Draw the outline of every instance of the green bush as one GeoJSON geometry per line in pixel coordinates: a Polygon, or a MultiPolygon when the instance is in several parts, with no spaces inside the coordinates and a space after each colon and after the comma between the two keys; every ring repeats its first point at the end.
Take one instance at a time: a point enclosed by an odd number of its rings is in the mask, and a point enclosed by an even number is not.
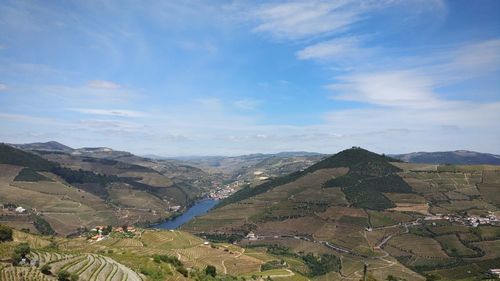
{"type": "Polygon", "coordinates": [[[140,272],[145,275],[151,280],[157,281],[164,280],[164,273],[158,268],[148,267],[145,267],[141,268],[140,272]]]}
{"type": "Polygon", "coordinates": [[[57,273],[57,277],[59,281],[70,281],[71,274],[67,271],[66,270],[62,270],[57,273]]]}
{"type": "Polygon", "coordinates": [[[7,226],[0,224],[0,242],[11,241],[12,241],[12,238],[13,232],[11,228],[7,226]]]}
{"type": "Polygon", "coordinates": [[[215,267],[211,265],[207,265],[205,269],[205,274],[210,276],[215,277],[217,275],[216,270],[216,268],[215,267]]]}
{"type": "Polygon", "coordinates": [[[48,264],[44,264],[40,269],[41,272],[46,275],[50,275],[52,274],[51,269],[51,268],[48,264]]]}

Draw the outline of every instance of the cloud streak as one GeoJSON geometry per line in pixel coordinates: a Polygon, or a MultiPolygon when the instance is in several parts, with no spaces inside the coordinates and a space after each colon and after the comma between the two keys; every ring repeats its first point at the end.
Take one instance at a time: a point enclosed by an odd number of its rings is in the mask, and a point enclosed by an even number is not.
{"type": "Polygon", "coordinates": [[[146,117],[150,116],[148,113],[144,112],[136,111],[132,110],[116,109],[100,109],[80,108],[68,108],[67,110],[80,113],[92,115],[102,115],[120,117],[146,117]]]}

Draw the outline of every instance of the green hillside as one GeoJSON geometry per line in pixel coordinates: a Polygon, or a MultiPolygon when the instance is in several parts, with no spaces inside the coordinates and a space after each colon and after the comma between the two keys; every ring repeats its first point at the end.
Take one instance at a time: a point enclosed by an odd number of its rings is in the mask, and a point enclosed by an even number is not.
{"type": "Polygon", "coordinates": [[[0,144],[0,164],[8,164],[15,165],[32,168],[32,169],[42,171],[49,171],[58,165],[37,155],[20,150],[4,144],[0,144]]]}
{"type": "MultiPolygon", "coordinates": [[[[360,186],[356,184],[359,180],[370,177],[376,177],[390,175],[402,170],[389,163],[389,161],[399,161],[386,156],[382,156],[361,148],[351,148],[338,153],[319,162],[302,171],[299,171],[288,175],[276,178],[255,187],[247,187],[242,189],[220,203],[217,207],[220,207],[246,199],[268,191],[278,186],[293,182],[303,176],[322,169],[349,167],[348,175],[334,181],[329,182],[327,186],[346,186],[353,187],[349,191],[351,201],[356,205],[363,206],[370,204],[366,201],[373,195],[376,202],[373,206],[375,209],[392,207],[393,205],[380,194],[380,192],[389,192],[377,186],[373,192],[369,191],[370,187],[379,183],[379,181],[374,181],[367,183],[369,186],[364,185],[360,186]]],[[[398,190],[402,192],[409,192],[408,186],[398,190]]],[[[385,180],[395,181],[393,177],[385,180]]],[[[398,186],[403,186],[403,183],[398,182],[398,186]]]]}

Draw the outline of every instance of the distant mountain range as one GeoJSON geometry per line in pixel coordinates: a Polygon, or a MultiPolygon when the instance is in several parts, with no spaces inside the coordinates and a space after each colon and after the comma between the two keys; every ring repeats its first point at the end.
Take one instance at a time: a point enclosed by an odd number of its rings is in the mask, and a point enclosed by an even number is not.
{"type": "MultiPolygon", "coordinates": [[[[299,151],[297,152],[283,152],[272,154],[259,153],[237,156],[192,156],[170,157],[161,156],[152,154],[142,156],[145,158],[160,160],[169,160],[173,162],[178,162],[194,166],[200,168],[215,168],[234,171],[239,170],[241,166],[248,167],[269,159],[282,159],[305,158],[309,160],[307,163],[311,164],[329,155],[313,152],[309,152],[299,151]]],[[[411,163],[446,164],[457,164],[476,165],[481,164],[500,165],[500,155],[464,150],[457,150],[455,151],[431,152],[415,152],[403,154],[394,154],[389,156],[399,160],[411,163]]],[[[129,156],[135,156],[128,152],[115,150],[105,147],[87,147],[75,149],[55,141],[23,144],[9,144],[9,145],[23,150],[61,152],[74,155],[101,158],[117,158],[129,156]]]]}
{"type": "Polygon", "coordinates": [[[85,156],[100,158],[111,158],[128,156],[132,156],[134,155],[128,152],[115,150],[105,147],[87,147],[79,148],[75,149],[55,141],[50,141],[48,142],[41,142],[22,144],[9,144],[9,145],[19,149],[31,151],[60,152],[74,155],[85,156]]]}
{"type": "Polygon", "coordinates": [[[434,152],[416,152],[412,153],[395,155],[390,155],[393,157],[401,160],[406,162],[415,163],[442,164],[460,164],[475,165],[479,164],[500,165],[500,155],[496,155],[492,154],[463,150],[458,150],[456,151],[434,152]]]}

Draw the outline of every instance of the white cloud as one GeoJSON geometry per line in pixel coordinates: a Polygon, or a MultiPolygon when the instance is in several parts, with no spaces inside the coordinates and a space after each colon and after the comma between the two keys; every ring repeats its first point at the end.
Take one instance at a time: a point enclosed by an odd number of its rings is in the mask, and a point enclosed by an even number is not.
{"type": "Polygon", "coordinates": [[[8,86],[5,84],[1,84],[0,82],[0,91],[4,91],[8,89],[8,86]]]}
{"type": "Polygon", "coordinates": [[[310,36],[314,36],[341,30],[358,21],[362,13],[368,5],[362,5],[358,2],[346,1],[294,1],[276,4],[265,4],[252,11],[252,14],[259,22],[254,31],[268,33],[278,38],[291,39],[300,39],[310,36]]]}
{"type": "Polygon", "coordinates": [[[311,59],[330,62],[333,61],[344,61],[348,60],[352,65],[352,59],[361,59],[374,53],[374,48],[364,48],[360,47],[361,39],[354,37],[344,37],[342,38],[325,41],[309,46],[297,52],[297,57],[300,59],[311,59]]]}
{"type": "Polygon", "coordinates": [[[81,113],[93,115],[103,115],[121,117],[145,117],[149,116],[149,114],[145,112],[136,111],[132,110],[116,109],[100,109],[80,108],[68,108],[68,110],[81,113]]]}
{"type": "Polygon", "coordinates": [[[380,63],[375,59],[371,62],[379,67],[365,71],[358,71],[349,73],[336,77],[337,82],[331,84],[326,87],[334,92],[332,98],[367,103],[380,106],[387,106],[413,108],[424,108],[441,106],[445,104],[452,104],[456,103],[451,96],[445,98],[440,95],[440,88],[467,80],[494,75],[500,68],[500,40],[495,39],[456,46],[436,53],[428,53],[425,59],[402,57],[392,64],[380,63]]]}
{"type": "Polygon", "coordinates": [[[419,107],[433,107],[441,103],[433,92],[434,83],[430,78],[415,71],[409,70],[401,71],[379,72],[364,74],[355,74],[339,78],[339,83],[329,85],[328,88],[337,93],[333,98],[338,99],[347,100],[386,106],[419,107]]]}
{"type": "Polygon", "coordinates": [[[87,83],[87,87],[88,86],[92,88],[102,89],[109,90],[115,90],[121,88],[121,86],[115,83],[109,81],[101,80],[92,80],[87,83]]]}

